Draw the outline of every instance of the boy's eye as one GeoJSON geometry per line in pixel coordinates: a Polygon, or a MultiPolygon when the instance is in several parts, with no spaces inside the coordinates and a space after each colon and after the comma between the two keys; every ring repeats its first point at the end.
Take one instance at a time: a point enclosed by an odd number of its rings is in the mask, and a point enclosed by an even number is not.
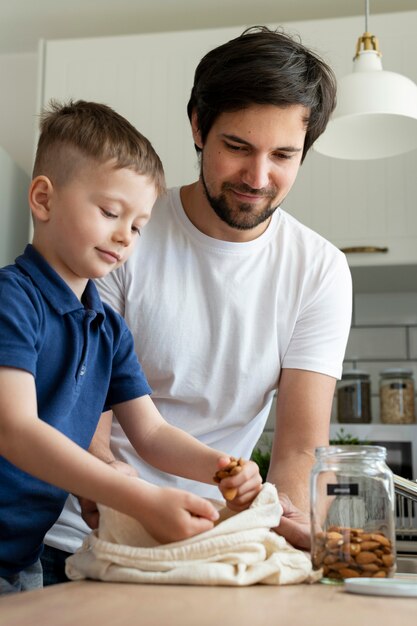
{"type": "Polygon", "coordinates": [[[141,233],[140,228],[135,226],[132,226],[132,232],[134,232],[134,233],[139,235],[140,237],[141,233]]]}
{"type": "Polygon", "coordinates": [[[101,211],[104,216],[110,218],[116,218],[117,216],[117,215],[103,208],[101,208],[101,211]]]}

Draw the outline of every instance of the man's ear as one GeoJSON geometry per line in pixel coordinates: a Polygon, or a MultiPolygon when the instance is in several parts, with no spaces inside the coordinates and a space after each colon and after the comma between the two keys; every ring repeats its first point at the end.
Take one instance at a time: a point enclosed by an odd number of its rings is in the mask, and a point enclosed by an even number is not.
{"type": "Polygon", "coordinates": [[[195,109],[192,111],[191,118],[191,122],[192,132],[194,143],[196,146],[202,150],[203,146],[203,144],[200,131],[198,122],[197,113],[195,109]]]}
{"type": "Polygon", "coordinates": [[[53,190],[52,184],[49,178],[42,175],[43,176],[38,176],[33,179],[29,188],[28,198],[30,207],[33,215],[37,220],[45,222],[49,220],[50,214],[50,201],[53,190]]]}

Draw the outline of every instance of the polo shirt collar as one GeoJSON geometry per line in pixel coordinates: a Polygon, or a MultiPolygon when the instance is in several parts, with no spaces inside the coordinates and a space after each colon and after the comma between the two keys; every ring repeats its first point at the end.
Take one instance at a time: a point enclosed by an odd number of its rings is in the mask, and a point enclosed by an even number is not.
{"type": "Polygon", "coordinates": [[[92,280],[88,281],[87,285],[82,297],[82,302],[79,301],[75,294],[65,282],[36,249],[29,243],[25,249],[23,254],[17,258],[15,262],[18,267],[28,274],[34,283],[52,307],[61,315],[77,310],[84,309],[92,310],[96,313],[97,319],[100,323],[105,319],[105,313],[104,308],[96,287],[92,280]]]}

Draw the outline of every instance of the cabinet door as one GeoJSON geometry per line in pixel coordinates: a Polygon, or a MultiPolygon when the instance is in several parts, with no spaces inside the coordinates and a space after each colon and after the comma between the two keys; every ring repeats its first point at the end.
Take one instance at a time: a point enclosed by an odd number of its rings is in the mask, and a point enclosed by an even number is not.
{"type": "MultiPolygon", "coordinates": [[[[169,186],[185,184],[197,179],[199,166],[193,145],[186,108],[197,63],[207,51],[241,33],[245,27],[90,39],[44,41],[40,73],[42,106],[52,97],[60,99],[71,97],[96,100],[109,104],[126,117],[151,140],[163,160],[169,186]]],[[[328,158],[311,151],[301,169],[297,180],[283,206],[290,213],[340,247],[369,246],[388,248],[386,253],[347,255],[351,265],[417,264],[417,150],[407,155],[373,161],[348,161],[328,158]]],[[[363,17],[347,18],[293,23],[285,25],[287,30],[300,35],[302,40],[329,61],[339,77],[351,72],[356,40],[364,31],[363,17]]],[[[417,11],[405,13],[372,16],[371,31],[378,36],[383,54],[384,69],[404,73],[417,83],[417,66],[412,35],[417,31],[417,11]]]]}
{"type": "Polygon", "coordinates": [[[186,109],[191,90],[195,68],[203,55],[212,48],[238,35],[242,29],[238,27],[234,29],[226,29],[87,39],[43,41],[43,57],[40,68],[41,80],[41,107],[52,98],[60,100],[71,98],[97,101],[111,106],[130,121],[151,141],[161,158],[165,168],[168,186],[174,186],[189,183],[198,178],[198,165],[186,109]]]}

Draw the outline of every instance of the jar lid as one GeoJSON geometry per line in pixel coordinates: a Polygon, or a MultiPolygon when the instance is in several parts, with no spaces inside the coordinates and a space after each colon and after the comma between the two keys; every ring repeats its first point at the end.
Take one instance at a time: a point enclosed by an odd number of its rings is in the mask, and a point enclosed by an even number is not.
{"type": "Polygon", "coordinates": [[[352,444],[336,445],[324,446],[315,448],[315,453],[316,459],[326,459],[326,458],[349,461],[355,459],[371,460],[376,458],[382,460],[386,460],[387,450],[384,446],[366,444],[360,445],[350,445],[352,444]]]}
{"type": "Polygon", "coordinates": [[[369,379],[370,375],[366,372],[362,370],[356,369],[350,369],[352,370],[347,370],[343,371],[342,378],[342,380],[348,380],[359,379],[364,380],[369,379]]]}
{"type": "Polygon", "coordinates": [[[396,378],[409,377],[413,377],[413,371],[409,369],[401,368],[386,368],[380,372],[380,376],[383,378],[396,378]]]}

